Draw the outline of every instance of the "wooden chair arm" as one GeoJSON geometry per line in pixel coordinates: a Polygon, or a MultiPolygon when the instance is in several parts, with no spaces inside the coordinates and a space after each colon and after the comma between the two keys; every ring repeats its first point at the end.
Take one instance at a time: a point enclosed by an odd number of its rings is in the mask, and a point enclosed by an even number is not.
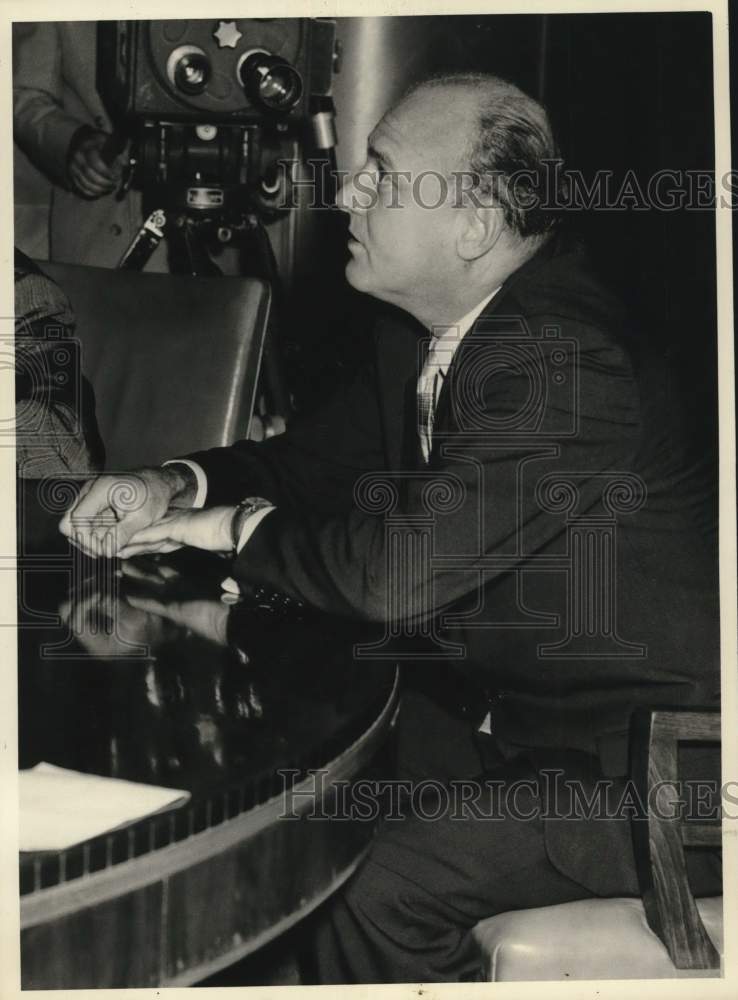
{"type": "Polygon", "coordinates": [[[684,846],[721,846],[720,825],[685,825],[679,809],[651,808],[654,804],[668,805],[670,793],[676,797],[678,777],[677,749],[680,742],[720,742],[720,713],[715,711],[670,711],[654,710],[634,717],[632,753],[632,776],[642,802],[649,804],[647,818],[633,823],[634,850],[646,916],[650,927],[663,941],[676,968],[710,969],[720,967],[720,957],[702,923],[688,882],[684,846]]]}

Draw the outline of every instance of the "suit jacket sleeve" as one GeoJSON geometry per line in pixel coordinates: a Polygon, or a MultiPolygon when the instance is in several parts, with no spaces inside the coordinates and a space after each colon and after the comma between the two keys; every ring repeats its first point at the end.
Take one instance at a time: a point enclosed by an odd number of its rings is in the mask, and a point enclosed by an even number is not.
{"type": "Polygon", "coordinates": [[[207,478],[206,505],[233,504],[248,496],[259,496],[269,500],[296,523],[311,513],[322,516],[346,513],[351,509],[355,482],[362,473],[383,468],[384,461],[375,369],[371,366],[362,370],[350,381],[316,414],[293,422],[287,433],[262,442],[240,441],[229,447],[211,449],[186,456],[202,466],[207,478]]]}
{"type": "Polygon", "coordinates": [[[71,139],[80,126],[89,123],[63,109],[62,46],[57,26],[52,22],[33,23],[15,25],[13,34],[14,74],[13,96],[14,136],[18,144],[34,163],[57,183],[65,184],[67,155],[71,139]]]}
{"type": "MultiPolygon", "coordinates": [[[[452,413],[436,433],[444,436],[425,472],[383,476],[387,490],[395,486],[400,498],[391,518],[371,512],[371,503],[355,503],[350,510],[298,510],[281,506],[264,520],[236,558],[233,575],[243,584],[268,585],[326,611],[375,620],[420,616],[433,613],[496,577],[566,533],[566,514],[553,512],[542,502],[539,487],[552,473],[575,472],[580,513],[602,501],[603,471],[629,469],[638,439],[639,421],[637,390],[628,356],[611,336],[599,329],[557,316],[532,318],[534,327],[555,326],[578,347],[573,392],[571,377],[559,383],[548,376],[556,370],[558,341],[540,342],[539,364],[546,387],[531,429],[515,432],[516,415],[530,413],[531,379],[523,364],[493,365],[495,377],[484,377],[492,346],[481,341],[481,356],[463,348],[468,361],[457,360],[449,389],[452,413]],[[457,496],[443,511],[434,513],[432,557],[421,558],[423,529],[417,518],[426,520],[432,480],[457,496]],[[508,558],[508,564],[478,569],[479,557],[492,554],[508,558]],[[455,567],[442,566],[443,557],[455,561],[455,567]],[[397,526],[401,524],[404,540],[398,543],[397,526]]],[[[352,469],[354,476],[372,465],[364,462],[352,469]]],[[[341,480],[344,491],[356,484],[341,480]]]]}

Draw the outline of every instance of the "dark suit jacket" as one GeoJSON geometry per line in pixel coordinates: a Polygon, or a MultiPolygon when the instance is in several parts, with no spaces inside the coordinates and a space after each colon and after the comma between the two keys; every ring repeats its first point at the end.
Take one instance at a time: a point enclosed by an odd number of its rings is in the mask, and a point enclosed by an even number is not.
{"type": "MultiPolygon", "coordinates": [[[[244,586],[261,583],[333,613],[382,622],[398,607],[390,599],[394,537],[386,515],[371,512],[366,493],[357,499],[357,482],[368,472],[399,486],[398,514],[409,545],[418,543],[429,475],[460,491],[460,503],[434,515],[433,559],[404,576],[402,609],[409,618],[442,614],[436,637],[464,645],[440,686],[448,703],[457,689],[492,692],[491,704],[480,695],[474,725],[492,703],[494,734],[506,748],[529,748],[538,769],[560,766],[588,786],[600,776],[626,773],[628,721],[635,706],[719,704],[717,565],[714,535],[703,530],[713,513],[709,476],[687,458],[676,379],[648,332],[637,334],[622,306],[595,277],[580,250],[559,240],[549,244],[505,283],[459,347],[437,405],[431,461],[420,477],[414,399],[423,354],[418,331],[409,321],[389,315],[376,331],[376,361],[317,415],[262,445],[246,442],[192,456],[208,474],[208,504],[234,502],[247,495],[265,496],[278,506],[258,528],[236,561],[234,574],[244,586]]],[[[621,886],[598,861],[604,852],[613,859],[613,870],[631,863],[627,831],[607,825],[551,823],[547,834],[550,856],[560,868],[599,892],[621,886]]],[[[407,547],[398,562],[407,569],[407,547]]]]}

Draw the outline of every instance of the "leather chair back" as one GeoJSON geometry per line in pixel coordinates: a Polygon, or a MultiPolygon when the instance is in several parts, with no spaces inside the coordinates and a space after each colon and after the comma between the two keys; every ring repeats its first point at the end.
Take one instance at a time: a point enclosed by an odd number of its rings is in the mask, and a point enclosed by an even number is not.
{"type": "Polygon", "coordinates": [[[267,284],[255,278],[174,276],[43,262],[39,265],[68,294],[77,317],[76,335],[80,342],[82,370],[95,390],[97,419],[106,450],[106,470],[118,471],[154,464],[203,448],[225,445],[248,434],[269,311],[270,292],[267,284]]]}

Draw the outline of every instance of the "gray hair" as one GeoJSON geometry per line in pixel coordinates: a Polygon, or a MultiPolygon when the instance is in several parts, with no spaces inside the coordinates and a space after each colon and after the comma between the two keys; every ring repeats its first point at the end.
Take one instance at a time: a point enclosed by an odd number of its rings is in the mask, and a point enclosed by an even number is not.
{"type": "Polygon", "coordinates": [[[507,226],[520,237],[541,236],[553,230],[561,220],[561,205],[566,203],[566,179],[561,169],[562,161],[545,108],[513,84],[493,75],[481,73],[450,73],[431,77],[414,84],[406,96],[420,89],[440,87],[462,87],[479,93],[479,105],[476,134],[471,137],[465,155],[472,181],[470,190],[494,199],[502,208],[507,226]]]}

